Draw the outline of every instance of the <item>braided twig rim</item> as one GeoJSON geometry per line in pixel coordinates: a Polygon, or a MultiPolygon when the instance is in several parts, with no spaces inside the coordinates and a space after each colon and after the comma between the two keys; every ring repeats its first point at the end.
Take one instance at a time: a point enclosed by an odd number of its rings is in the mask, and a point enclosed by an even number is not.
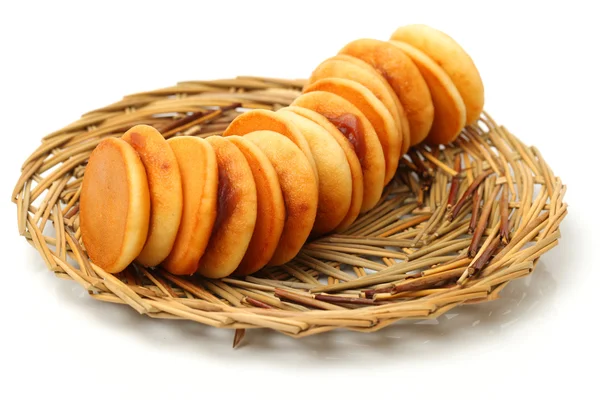
{"type": "Polygon", "coordinates": [[[96,300],[130,305],[138,312],[154,318],[185,319],[216,327],[236,329],[235,345],[247,328],[269,328],[297,338],[340,328],[372,333],[400,319],[435,318],[458,305],[494,300],[509,282],[533,272],[541,255],[557,245],[560,236],[559,225],[568,212],[563,200],[566,188],[534,147],[528,147],[484,112],[477,124],[465,128],[458,139],[450,146],[435,148],[419,145],[402,160],[395,179],[388,186],[378,206],[360,218],[343,234],[329,235],[306,244],[299,256],[285,266],[266,269],[246,279],[228,278],[217,280],[173,276],[159,269],[147,270],[133,265],[120,274],[110,275],[90,262],[81,243],[78,219],[78,201],[85,164],[93,148],[104,136],[119,136],[132,126],[141,123],[155,126],[164,136],[183,135],[208,136],[221,133],[238,113],[254,108],[278,109],[289,104],[299,93],[305,81],[247,77],[224,80],[181,82],[174,86],[124,97],[121,101],[86,114],[77,121],[43,138],[40,146],[25,161],[11,200],[17,204],[19,233],[38,251],[47,266],[58,277],[76,281],[96,300]]]}

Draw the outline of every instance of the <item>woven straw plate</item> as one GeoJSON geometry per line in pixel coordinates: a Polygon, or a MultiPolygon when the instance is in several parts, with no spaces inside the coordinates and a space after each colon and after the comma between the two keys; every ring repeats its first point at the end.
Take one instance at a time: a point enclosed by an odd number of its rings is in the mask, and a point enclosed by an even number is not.
{"type": "Polygon", "coordinates": [[[40,146],[25,161],[12,197],[17,206],[19,233],[36,248],[47,266],[58,278],[71,279],[84,287],[93,298],[101,301],[125,304],[150,317],[189,320],[215,327],[235,329],[234,346],[242,339],[246,328],[268,328],[297,338],[341,328],[365,332],[373,332],[402,319],[434,319],[456,306],[494,300],[509,282],[533,272],[541,255],[557,245],[560,234],[559,225],[568,212],[563,199],[566,188],[554,174],[535,147],[528,147],[485,113],[476,124],[466,127],[453,145],[436,148],[417,146],[407,154],[377,207],[359,218],[347,231],[307,242],[298,256],[285,266],[264,269],[251,277],[216,280],[173,276],[160,269],[149,270],[132,265],[120,274],[110,275],[89,261],[81,241],[78,214],[80,187],[88,156],[100,140],[108,136],[119,136],[135,124],[152,124],[167,137],[190,134],[205,137],[221,133],[239,112],[255,108],[276,109],[286,106],[298,96],[305,81],[244,77],[226,80],[183,82],[168,88],[126,96],[123,100],[84,115],[81,119],[43,138],[40,146]]]}

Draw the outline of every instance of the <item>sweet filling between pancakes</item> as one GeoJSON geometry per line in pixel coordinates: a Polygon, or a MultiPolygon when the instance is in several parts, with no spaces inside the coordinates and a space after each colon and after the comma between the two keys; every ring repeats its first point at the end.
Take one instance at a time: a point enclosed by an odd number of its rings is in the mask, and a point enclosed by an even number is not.
{"type": "Polygon", "coordinates": [[[231,217],[239,199],[238,192],[233,187],[229,175],[224,168],[219,168],[218,175],[217,211],[216,219],[214,224],[213,231],[219,231],[223,225],[231,217]]]}
{"type": "Polygon", "coordinates": [[[365,158],[366,152],[366,148],[363,129],[361,122],[358,117],[350,113],[346,113],[335,115],[331,113],[324,113],[323,115],[350,141],[359,160],[362,164],[365,158]]]}

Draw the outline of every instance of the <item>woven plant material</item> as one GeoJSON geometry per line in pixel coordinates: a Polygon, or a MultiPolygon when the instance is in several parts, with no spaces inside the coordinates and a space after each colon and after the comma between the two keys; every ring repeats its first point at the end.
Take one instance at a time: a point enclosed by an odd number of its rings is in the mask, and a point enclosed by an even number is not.
{"type": "Polygon", "coordinates": [[[133,264],[120,274],[110,274],[93,264],[86,255],[79,227],[78,200],[87,159],[97,144],[106,136],[120,137],[127,129],[138,124],[153,125],[167,138],[177,135],[211,136],[221,134],[238,114],[253,108],[276,109],[287,106],[300,94],[305,81],[246,77],[225,80],[182,82],[172,87],[127,96],[118,102],[86,114],[77,121],[44,137],[40,146],[25,161],[12,198],[17,207],[19,233],[37,250],[49,269],[59,278],[72,279],[97,300],[127,305],[152,318],[184,319],[215,327],[236,329],[234,344],[240,341],[246,328],[268,328],[297,338],[341,328],[370,333],[402,319],[433,319],[457,306],[494,300],[509,282],[533,273],[541,255],[557,245],[560,236],[559,225],[568,212],[563,199],[566,188],[535,147],[528,147],[485,113],[476,124],[466,127],[452,145],[435,147],[421,145],[412,148],[401,161],[394,179],[387,185],[378,206],[357,219],[346,231],[308,241],[295,259],[283,266],[266,268],[250,276],[216,279],[174,276],[159,268],[147,269],[133,264]]]}

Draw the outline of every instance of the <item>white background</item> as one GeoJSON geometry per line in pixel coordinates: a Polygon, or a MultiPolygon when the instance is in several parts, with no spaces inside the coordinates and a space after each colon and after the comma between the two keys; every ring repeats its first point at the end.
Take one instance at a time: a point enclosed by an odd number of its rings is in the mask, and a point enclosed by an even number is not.
{"type": "Polygon", "coordinates": [[[227,398],[235,396],[270,398],[431,398],[544,398],[550,394],[594,398],[598,355],[598,196],[591,187],[598,187],[598,114],[599,102],[598,21],[590,2],[484,2],[478,3],[409,1],[313,2],[212,1],[182,3],[175,1],[134,3],[124,2],[2,2],[0,9],[0,110],[1,150],[2,271],[0,277],[0,399],[23,398],[27,395],[63,398],[227,398]],[[560,245],[544,256],[533,276],[511,283],[496,302],[460,308],[429,324],[400,324],[370,335],[341,332],[298,340],[262,331],[248,332],[242,348],[231,350],[232,333],[187,323],[154,321],[125,307],[94,302],[74,283],[56,279],[46,269],[38,255],[17,232],[15,205],[8,201],[22,162],[37,146],[42,136],[77,119],[80,114],[118,100],[125,94],[171,85],[178,81],[256,75],[294,78],[307,76],[320,61],[335,54],[346,42],[362,37],[386,39],[397,26],[424,22],[451,34],[471,54],[481,72],[486,90],[486,110],[528,144],[536,144],[556,174],[568,185],[569,215],[563,223],[560,245]]]}

